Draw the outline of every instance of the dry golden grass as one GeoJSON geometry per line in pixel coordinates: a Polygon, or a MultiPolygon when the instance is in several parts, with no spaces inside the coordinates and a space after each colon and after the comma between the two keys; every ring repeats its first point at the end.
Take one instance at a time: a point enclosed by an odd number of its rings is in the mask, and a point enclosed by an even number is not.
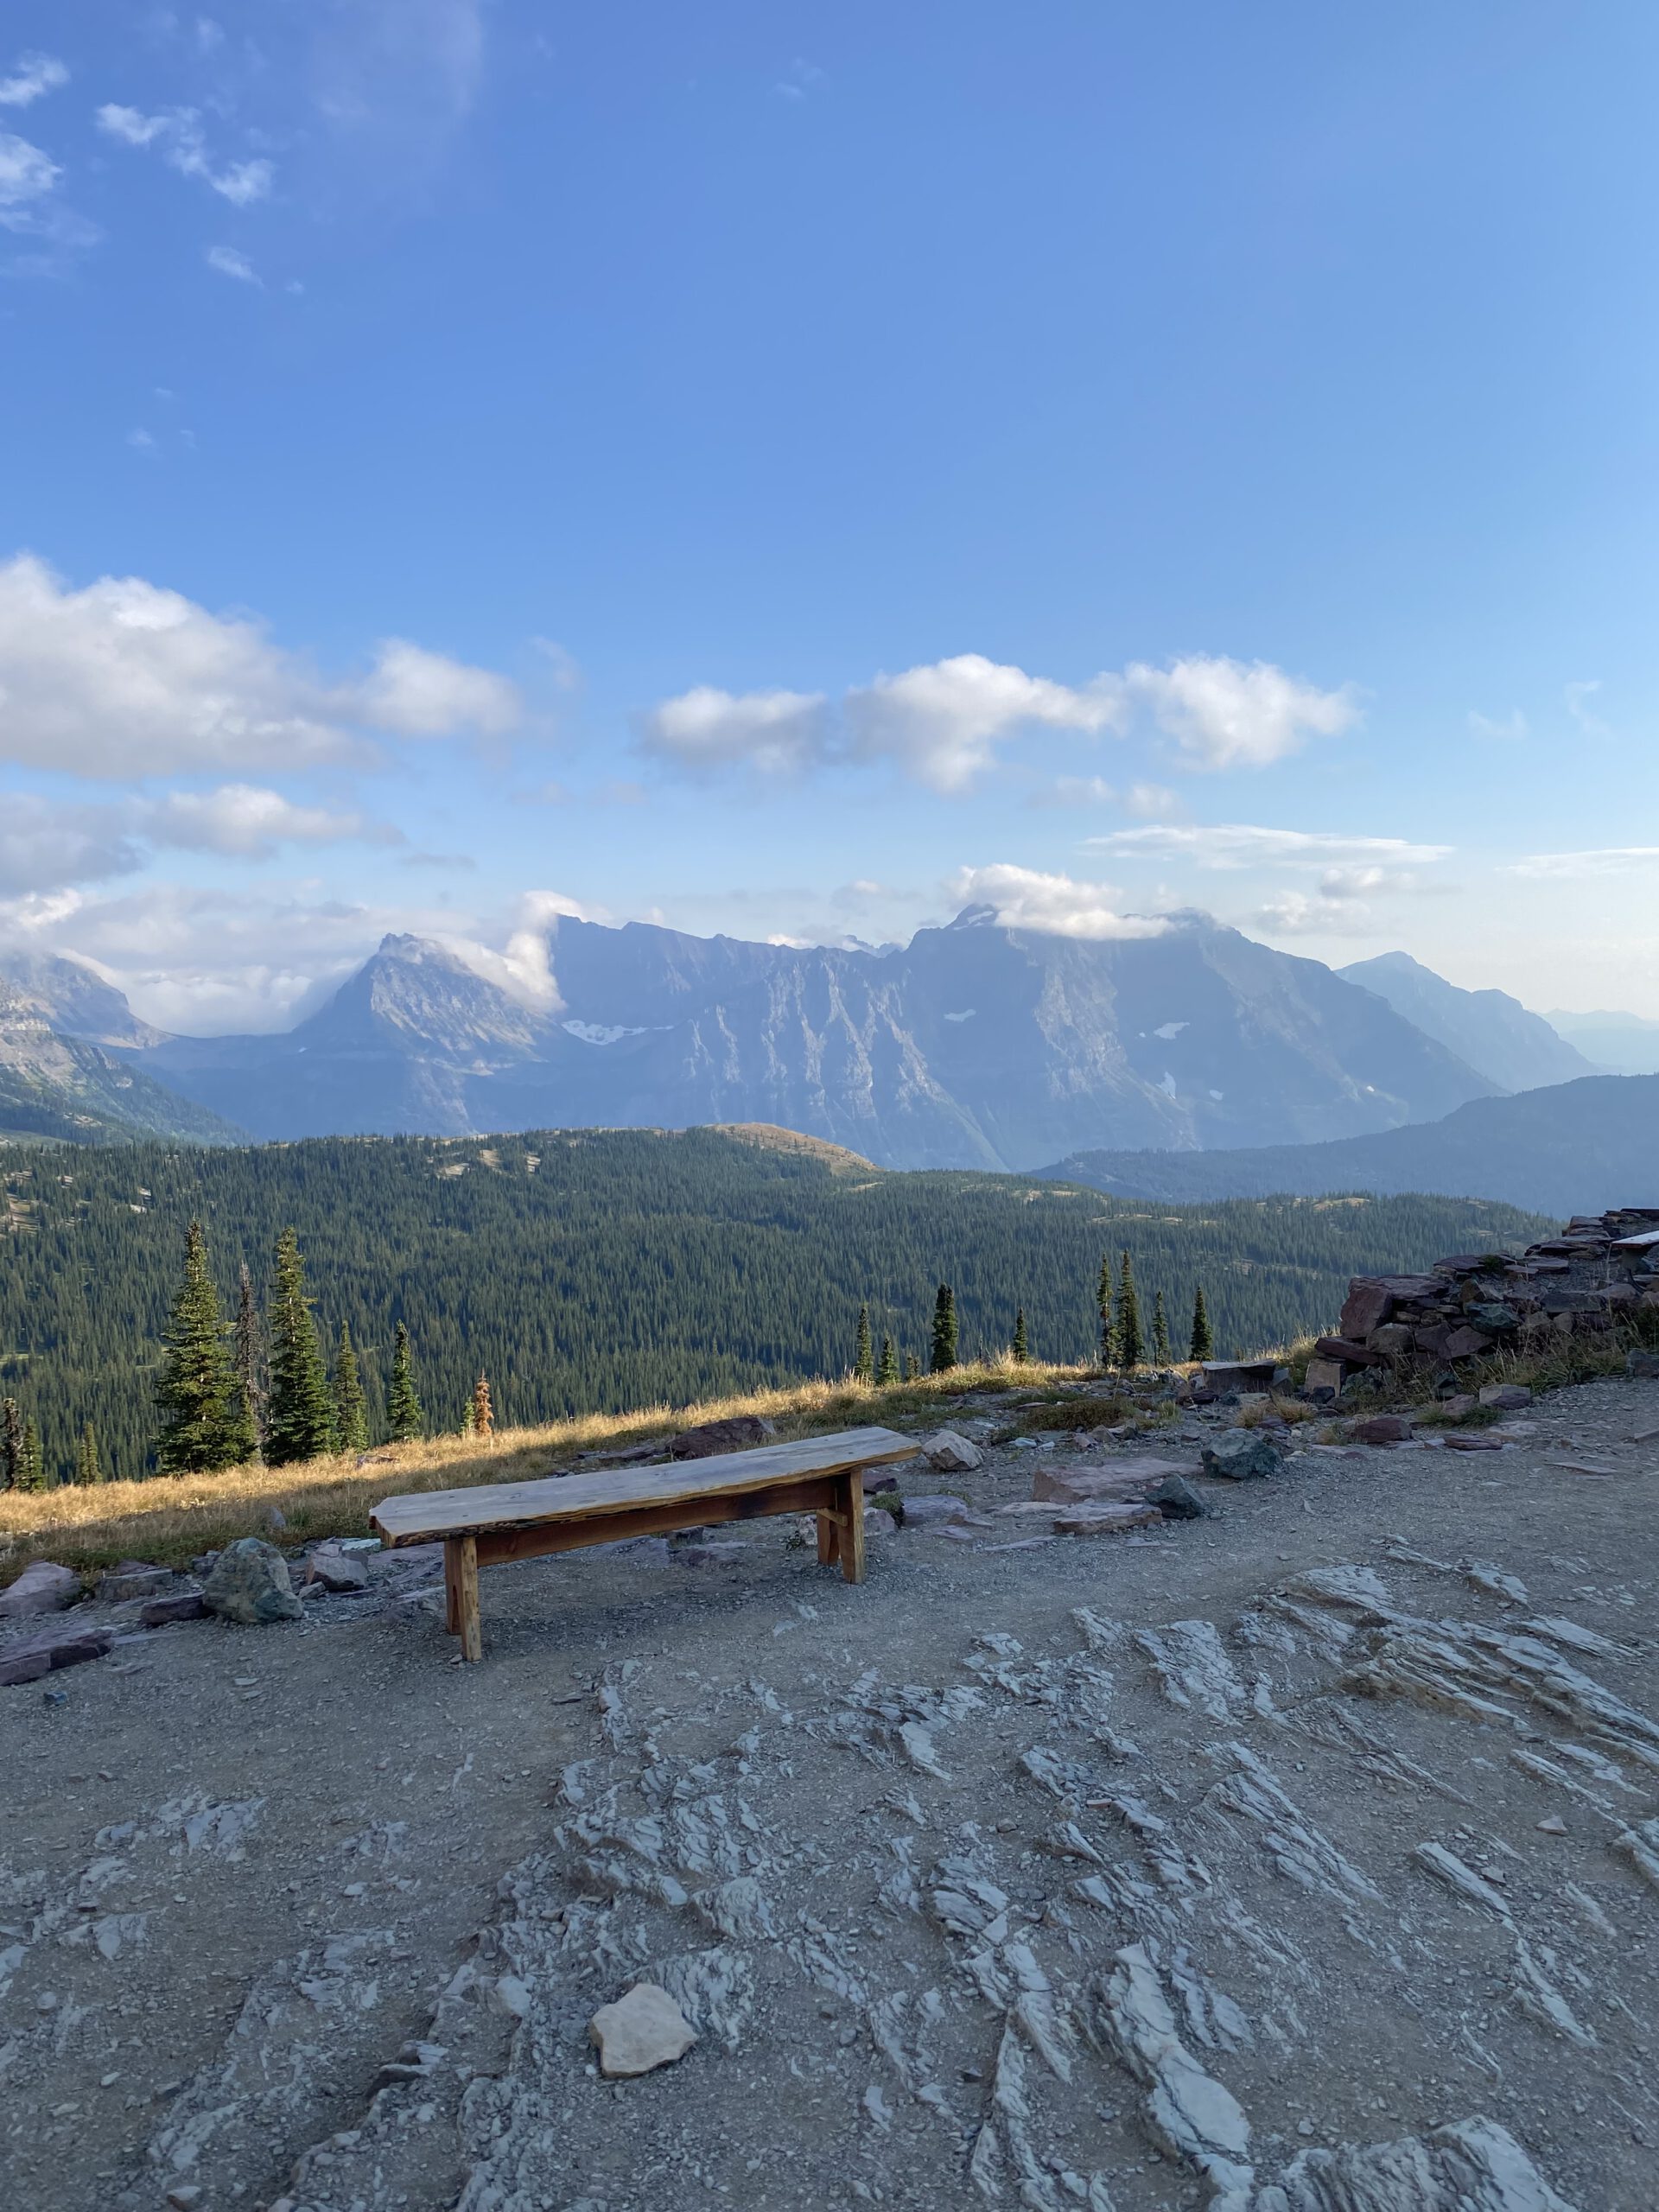
{"type": "Polygon", "coordinates": [[[255,1465],[208,1475],[58,1488],[40,1493],[0,1492],[0,1581],[9,1580],[33,1559],[47,1557],[88,1573],[127,1557],[176,1565],[245,1535],[267,1534],[272,1508],[285,1517],[285,1544],[333,1535],[367,1535],[371,1508],[388,1495],[537,1478],[571,1462],[578,1453],[623,1447],[702,1422],[748,1413],[772,1420],[785,1438],[913,1415],[966,1391],[1018,1391],[1086,1378],[1091,1370],[1001,1359],[882,1390],[849,1381],[810,1382],[673,1409],[664,1407],[623,1415],[588,1414],[533,1428],[504,1430],[483,1450],[471,1438],[442,1437],[415,1445],[379,1447],[363,1460],[346,1454],[274,1469],[255,1465]]]}

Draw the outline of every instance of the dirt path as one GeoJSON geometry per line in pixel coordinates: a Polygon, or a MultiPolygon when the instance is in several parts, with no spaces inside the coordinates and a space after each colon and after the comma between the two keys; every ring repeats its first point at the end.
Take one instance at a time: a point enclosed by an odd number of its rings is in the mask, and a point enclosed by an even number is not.
{"type": "MultiPolygon", "coordinates": [[[[1655,1596],[1659,1483],[1659,1385],[1592,1384],[1536,1408],[1532,1433],[1498,1453],[1414,1448],[1300,1456],[1276,1484],[1205,1486],[1217,1516],[1150,1535],[1005,1546],[1010,1526],[879,1535],[861,1589],[821,1573],[784,1523],[760,1523],[712,1555],[654,1544],[495,1571],[485,1578],[486,1664],[462,1669],[425,1601],[327,1599],[302,1628],[168,1630],[41,1686],[0,1692],[5,1826],[0,1874],[0,2201],[38,2212],[234,2204],[320,2212],[664,2212],[706,2199],[749,2207],[1222,2207],[1235,2212],[1644,2212],[1655,2202],[1654,1934],[1659,1928],[1655,1596]],[[585,2033],[591,2012],[641,1978],[666,1982],[701,2036],[679,2064],[634,2083],[601,2080],[585,2033]]],[[[990,1506],[1027,1493],[1034,1452],[1010,1448],[960,1484],[904,1479],[990,1506]]]]}

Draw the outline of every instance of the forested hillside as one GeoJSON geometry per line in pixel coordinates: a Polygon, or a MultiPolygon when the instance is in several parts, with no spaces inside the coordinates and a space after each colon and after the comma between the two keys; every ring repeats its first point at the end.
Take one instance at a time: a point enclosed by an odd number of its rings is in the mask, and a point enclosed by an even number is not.
{"type": "Polygon", "coordinates": [[[263,1287],[280,1229],[297,1227],[326,1347],[348,1322],[378,1414],[395,1322],[409,1325],[428,1414],[452,1428],[480,1368],[488,1371],[502,1423],[673,1402],[846,1370],[858,1306],[868,1300],[874,1332],[924,1357],[937,1283],[955,1286],[963,1357],[1007,1344],[1021,1306],[1035,1356],[1076,1360],[1091,1353],[1102,1254],[1129,1249],[1146,1315],[1161,1288],[1181,1350],[1195,1284],[1203,1281],[1220,1352],[1255,1350],[1333,1320],[1351,1274],[1422,1266],[1440,1253],[1538,1235],[1536,1218],[1494,1204],[1444,1198],[1240,1201],[1157,1209],[1081,1187],[960,1172],[884,1173],[826,1145],[709,1130],[551,1132],[489,1140],[339,1139],[240,1150],[144,1145],[90,1152],[19,1147],[0,1154],[7,1216],[0,1224],[0,1387],[40,1421],[48,1471],[67,1472],[83,1422],[95,1424],[106,1473],[142,1473],[152,1427],[150,1382],[191,1217],[202,1219],[227,1314],[243,1260],[263,1287]]]}

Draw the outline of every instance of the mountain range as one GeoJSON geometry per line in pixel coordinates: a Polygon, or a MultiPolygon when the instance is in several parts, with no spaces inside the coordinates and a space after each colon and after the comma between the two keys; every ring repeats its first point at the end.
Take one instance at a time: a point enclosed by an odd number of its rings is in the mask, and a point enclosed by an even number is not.
{"type": "Polygon", "coordinates": [[[887,1166],[1032,1171],[1079,1154],[1217,1154],[1357,1139],[1442,1117],[1481,1097],[1583,1073],[1588,1065],[1541,1020],[1499,992],[1465,993],[1399,954],[1339,971],[1262,945],[1195,912],[1164,917],[1149,933],[1101,941],[1011,928],[978,907],[898,947],[801,947],[560,918],[548,935],[550,987],[532,1003],[509,994],[440,944],[392,935],[321,1007],[284,1033],[171,1037],[135,1018],[122,995],[79,963],[47,957],[0,958],[0,1128],[105,1137],[111,1128],[220,1141],[383,1133],[449,1135],[563,1127],[772,1122],[842,1146],[887,1166]],[[63,1127],[45,1127],[56,1097],[63,1127]]]}

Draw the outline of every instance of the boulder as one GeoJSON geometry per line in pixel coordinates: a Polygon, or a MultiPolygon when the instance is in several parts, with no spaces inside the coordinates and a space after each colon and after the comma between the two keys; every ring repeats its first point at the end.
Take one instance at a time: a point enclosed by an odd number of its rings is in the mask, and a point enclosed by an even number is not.
{"type": "Polygon", "coordinates": [[[1630,1376],[1645,1379],[1659,1379],[1659,1352],[1638,1349],[1630,1351],[1627,1355],[1626,1371],[1630,1376]]]}
{"type": "Polygon", "coordinates": [[[601,2072],[609,2077],[634,2078],[680,2058],[697,2038],[669,1992],[656,1983],[642,1982],[634,1985],[620,2000],[598,2009],[589,2024],[589,2037],[599,2048],[601,2072]]]}
{"type": "Polygon", "coordinates": [[[1273,1439],[1255,1428],[1228,1431],[1204,1446],[1201,1457],[1205,1473],[1233,1480],[1262,1478],[1282,1473],[1287,1463],[1285,1452],[1273,1439]]]}
{"type": "Polygon", "coordinates": [[[0,1595],[0,1619],[16,1619],[60,1611],[75,1603],[82,1594],[79,1577],[68,1568],[48,1561],[37,1560],[29,1564],[0,1595]]]}
{"type": "Polygon", "coordinates": [[[1303,1382],[1303,1395],[1313,1396],[1327,1390],[1333,1395],[1338,1395],[1346,1376],[1347,1370],[1340,1362],[1316,1358],[1309,1362],[1303,1382]]]}
{"type": "Polygon", "coordinates": [[[939,1473],[961,1473],[973,1471],[982,1465],[983,1455],[979,1447],[954,1431],[941,1429],[923,1441],[920,1448],[922,1456],[931,1469],[939,1473]]]}
{"type": "Polygon", "coordinates": [[[764,1444],[776,1434],[773,1424],[758,1416],[741,1415],[702,1424],[681,1432],[670,1440],[667,1447],[670,1458],[677,1460],[696,1459],[747,1449],[764,1444]]]}
{"type": "Polygon", "coordinates": [[[42,1679],[50,1670],[50,1660],[47,1650],[32,1644],[14,1646],[0,1654],[0,1687],[19,1686],[42,1679]]]}
{"type": "Polygon", "coordinates": [[[1365,1340],[1370,1350],[1390,1359],[1406,1357],[1413,1350],[1414,1332],[1409,1325],[1400,1322],[1390,1322],[1373,1330],[1365,1340]]]}
{"type": "Polygon", "coordinates": [[[1262,1360],[1211,1360],[1201,1363],[1205,1386],[1215,1394],[1268,1392],[1271,1388],[1276,1363],[1270,1358],[1262,1360]]]}
{"type": "Polygon", "coordinates": [[[1353,1434],[1356,1441],[1370,1446],[1391,1445],[1410,1440],[1413,1432],[1409,1420],[1396,1414],[1377,1414],[1359,1421],[1355,1426],[1353,1434]]]}
{"type": "Polygon", "coordinates": [[[1529,1388],[1520,1384],[1498,1382],[1484,1385],[1478,1392],[1478,1402],[1481,1406],[1505,1411],[1519,1410],[1533,1403],[1533,1393],[1529,1388]]]}
{"type": "Polygon", "coordinates": [[[1491,1339],[1478,1329],[1466,1325],[1454,1328],[1450,1332],[1441,1350],[1441,1357],[1454,1361],[1479,1355],[1491,1349],[1491,1339]]]}
{"type": "Polygon", "coordinates": [[[1482,1300],[1465,1307],[1465,1317],[1468,1323],[1489,1336],[1511,1334],[1520,1327],[1520,1314],[1507,1302],[1482,1300]]]}
{"type": "Polygon", "coordinates": [[[906,1496],[901,1500],[903,1525],[926,1526],[965,1520],[970,1516],[971,1510],[963,1499],[949,1494],[925,1494],[918,1496],[906,1496]]]}
{"type": "Polygon", "coordinates": [[[327,1593],[354,1594],[366,1591],[369,1586],[369,1572],[366,1560],[359,1554],[341,1551],[335,1544],[320,1543],[308,1557],[306,1583],[318,1585],[327,1593]]]}
{"type": "Polygon", "coordinates": [[[258,1537],[247,1537],[233,1542],[220,1553],[207,1577],[201,1593],[207,1611],[239,1624],[263,1624],[303,1618],[301,1601],[293,1591],[286,1561],[276,1548],[258,1537]]]}
{"type": "Polygon", "coordinates": [[[1376,1364],[1379,1357],[1365,1344],[1344,1337],[1325,1336],[1316,1341],[1315,1356],[1320,1358],[1360,1366],[1376,1364]]]}
{"type": "Polygon", "coordinates": [[[40,1679],[43,1675],[105,1656],[114,1645],[115,1630],[105,1625],[86,1628],[60,1627],[46,1630],[25,1642],[13,1644],[0,1659],[0,1684],[10,1685],[40,1679]]]}
{"type": "Polygon", "coordinates": [[[1440,1401],[1440,1411],[1444,1419],[1448,1421],[1461,1421],[1477,1410],[1479,1402],[1478,1396],[1471,1393],[1456,1392],[1440,1401]]]}
{"type": "Polygon", "coordinates": [[[1172,1472],[1146,1493],[1146,1503],[1156,1506],[1165,1520],[1206,1517],[1211,1510],[1202,1501],[1181,1474],[1172,1472]]]}

